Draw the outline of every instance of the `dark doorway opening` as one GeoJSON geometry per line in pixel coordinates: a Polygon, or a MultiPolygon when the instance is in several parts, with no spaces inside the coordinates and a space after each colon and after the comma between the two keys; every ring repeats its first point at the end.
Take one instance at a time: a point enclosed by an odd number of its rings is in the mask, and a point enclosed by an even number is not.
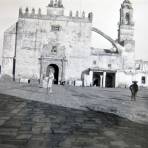
{"type": "Polygon", "coordinates": [[[47,67],[46,76],[49,76],[49,69],[52,69],[54,73],[54,84],[58,84],[59,72],[59,70],[58,66],[54,64],[51,64],[47,67]]]}
{"type": "Polygon", "coordinates": [[[107,73],[106,76],[106,87],[109,88],[115,88],[115,73],[107,73]]]}
{"type": "Polygon", "coordinates": [[[129,25],[130,23],[130,17],[129,13],[126,13],[126,24],[129,25]]]}
{"type": "Polygon", "coordinates": [[[103,71],[102,73],[100,72],[94,72],[93,75],[93,86],[101,87],[100,86],[100,80],[101,82],[100,76],[103,75],[103,71]]]}

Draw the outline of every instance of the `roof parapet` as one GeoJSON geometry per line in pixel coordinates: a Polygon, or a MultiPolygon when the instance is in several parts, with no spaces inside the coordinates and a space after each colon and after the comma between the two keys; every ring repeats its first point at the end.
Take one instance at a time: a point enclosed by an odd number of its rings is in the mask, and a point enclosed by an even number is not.
{"type": "MultiPolygon", "coordinates": [[[[25,18],[40,19],[49,19],[55,17],[54,15],[42,14],[42,12],[40,8],[36,11],[34,8],[29,9],[27,6],[24,11],[22,8],[19,8],[19,18],[25,18]]],[[[92,24],[93,18],[93,14],[92,12],[88,13],[88,16],[85,15],[87,14],[83,11],[81,14],[79,11],[76,11],[75,14],[75,16],[73,16],[74,13],[71,11],[69,11],[69,16],[66,16],[62,15],[56,16],[56,18],[60,17],[62,18],[66,18],[70,20],[77,20],[91,22],[92,24]]]]}

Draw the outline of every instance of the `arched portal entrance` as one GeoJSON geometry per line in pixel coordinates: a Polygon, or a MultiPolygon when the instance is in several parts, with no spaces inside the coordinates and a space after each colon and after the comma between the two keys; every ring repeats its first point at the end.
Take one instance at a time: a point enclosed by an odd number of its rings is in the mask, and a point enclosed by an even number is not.
{"type": "Polygon", "coordinates": [[[54,84],[58,84],[59,72],[59,67],[55,64],[51,64],[49,65],[48,65],[46,73],[46,76],[49,76],[49,69],[52,69],[54,73],[54,84]]]}

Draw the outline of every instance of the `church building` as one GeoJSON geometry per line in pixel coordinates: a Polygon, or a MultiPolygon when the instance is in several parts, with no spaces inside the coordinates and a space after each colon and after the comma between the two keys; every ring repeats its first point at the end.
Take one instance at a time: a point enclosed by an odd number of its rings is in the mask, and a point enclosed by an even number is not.
{"type": "Polygon", "coordinates": [[[47,75],[48,76],[50,67],[54,70],[55,84],[59,84],[63,83],[76,85],[106,87],[126,87],[130,85],[133,80],[137,80],[139,85],[146,87],[148,86],[148,62],[140,61],[135,61],[134,57],[135,51],[134,31],[133,10],[132,3],[128,0],[124,0],[120,9],[120,16],[118,32],[118,39],[115,40],[110,37],[97,28],[93,26],[93,13],[91,12],[85,15],[85,12],[79,13],[77,10],[74,14],[71,10],[67,17],[64,13],[64,8],[62,0],[51,0],[47,7],[47,14],[42,14],[41,8],[36,12],[34,8],[30,11],[27,7],[24,12],[20,7],[19,12],[19,16],[17,22],[5,31],[4,36],[2,63],[2,77],[6,75],[11,77],[15,81],[22,79],[27,79],[30,83],[33,80],[37,80],[42,83],[47,75]],[[107,40],[112,43],[113,47],[112,49],[100,49],[91,47],[92,31],[97,33],[107,40]]]}

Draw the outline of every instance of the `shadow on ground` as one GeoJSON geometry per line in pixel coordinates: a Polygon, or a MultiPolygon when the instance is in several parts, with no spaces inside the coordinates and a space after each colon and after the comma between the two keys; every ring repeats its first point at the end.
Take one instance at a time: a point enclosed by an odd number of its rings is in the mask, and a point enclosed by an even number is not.
{"type": "Polygon", "coordinates": [[[88,111],[84,111],[61,107],[35,101],[26,100],[18,98],[5,95],[0,95],[0,148],[148,148],[148,126],[132,122],[114,115],[101,112],[88,111]]]}

